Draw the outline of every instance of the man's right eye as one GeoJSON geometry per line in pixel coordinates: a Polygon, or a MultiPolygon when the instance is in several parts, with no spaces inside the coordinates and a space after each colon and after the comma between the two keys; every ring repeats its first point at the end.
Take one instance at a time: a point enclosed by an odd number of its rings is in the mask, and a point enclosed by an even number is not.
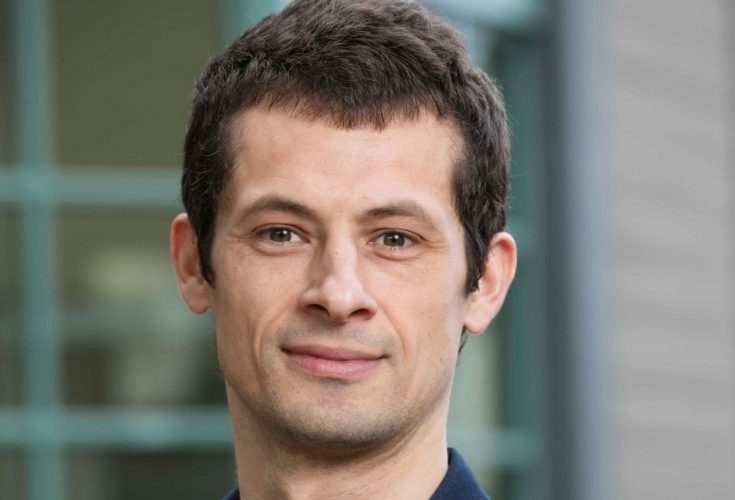
{"type": "Polygon", "coordinates": [[[267,239],[273,242],[282,244],[302,241],[298,234],[293,230],[288,228],[277,227],[275,228],[270,228],[265,231],[265,235],[267,239]]]}

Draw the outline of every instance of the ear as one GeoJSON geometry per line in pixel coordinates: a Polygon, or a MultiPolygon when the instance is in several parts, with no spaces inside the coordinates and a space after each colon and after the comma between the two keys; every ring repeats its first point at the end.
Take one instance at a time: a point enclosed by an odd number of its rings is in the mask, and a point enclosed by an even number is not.
{"type": "Polygon", "coordinates": [[[491,240],[488,257],[483,273],[479,280],[477,290],[473,291],[469,296],[465,313],[464,326],[471,334],[479,334],[483,332],[499,311],[504,301],[515,274],[517,258],[517,251],[515,242],[511,235],[505,232],[499,232],[491,240]]]}
{"type": "Polygon", "coordinates": [[[181,296],[191,311],[197,314],[203,314],[210,307],[209,285],[202,276],[199,263],[199,255],[196,243],[196,236],[186,214],[182,213],[175,218],[171,226],[170,243],[170,251],[176,274],[178,288],[181,296]]]}

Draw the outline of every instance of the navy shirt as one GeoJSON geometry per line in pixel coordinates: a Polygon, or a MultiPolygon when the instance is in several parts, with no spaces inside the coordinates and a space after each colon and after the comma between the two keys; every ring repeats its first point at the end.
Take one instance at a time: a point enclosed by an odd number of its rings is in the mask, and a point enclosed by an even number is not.
{"type": "MultiPolygon", "coordinates": [[[[432,496],[430,500],[489,500],[490,497],[483,491],[467,465],[456,450],[449,448],[448,453],[448,469],[446,474],[439,486],[432,496]]],[[[226,496],[224,500],[240,500],[239,490],[236,489],[226,496]]]]}

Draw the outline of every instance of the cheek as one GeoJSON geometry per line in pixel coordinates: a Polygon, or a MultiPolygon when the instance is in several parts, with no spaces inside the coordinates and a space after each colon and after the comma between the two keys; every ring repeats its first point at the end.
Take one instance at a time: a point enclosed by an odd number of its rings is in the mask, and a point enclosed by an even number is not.
{"type": "Polygon", "coordinates": [[[254,359],[258,357],[263,343],[267,341],[269,332],[275,331],[278,321],[287,316],[287,310],[297,302],[298,265],[285,266],[282,261],[277,266],[270,262],[256,261],[246,256],[237,256],[221,261],[227,263],[218,270],[213,297],[213,312],[217,329],[218,343],[220,349],[227,348],[223,354],[254,359]]]}
{"type": "Polygon", "coordinates": [[[462,329],[464,304],[462,290],[463,277],[440,266],[434,266],[431,271],[418,271],[411,274],[410,279],[404,280],[396,280],[394,275],[382,283],[380,298],[381,307],[400,340],[407,362],[413,366],[425,359],[431,359],[433,363],[444,362],[453,356],[458,348],[462,329]]]}
{"type": "Polygon", "coordinates": [[[461,334],[461,320],[455,312],[457,304],[449,298],[445,288],[424,287],[416,286],[402,292],[395,292],[390,299],[384,303],[384,311],[401,344],[401,356],[398,370],[402,373],[401,377],[403,390],[407,394],[422,400],[433,399],[437,391],[443,390],[451,381],[457,361],[457,356],[461,334]]]}
{"type": "Polygon", "coordinates": [[[296,257],[278,258],[264,258],[250,250],[233,248],[225,257],[223,266],[217,277],[218,283],[222,284],[223,292],[218,298],[218,302],[231,311],[238,311],[244,319],[256,317],[278,305],[287,303],[287,299],[293,296],[303,279],[308,259],[296,257]]]}

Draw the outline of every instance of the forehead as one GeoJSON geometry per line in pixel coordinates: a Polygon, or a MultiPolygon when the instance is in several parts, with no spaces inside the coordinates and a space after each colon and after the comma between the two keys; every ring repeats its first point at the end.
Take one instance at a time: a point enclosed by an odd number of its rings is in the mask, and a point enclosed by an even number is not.
{"type": "Polygon", "coordinates": [[[229,204],[243,197],[249,198],[268,190],[290,190],[313,201],[344,197],[366,201],[396,195],[430,198],[451,203],[451,183],[452,173],[461,148],[461,140],[452,123],[425,113],[412,120],[396,119],[381,129],[370,127],[340,128],[325,120],[310,120],[286,111],[256,107],[241,113],[233,123],[231,138],[233,169],[226,191],[229,204]]]}

